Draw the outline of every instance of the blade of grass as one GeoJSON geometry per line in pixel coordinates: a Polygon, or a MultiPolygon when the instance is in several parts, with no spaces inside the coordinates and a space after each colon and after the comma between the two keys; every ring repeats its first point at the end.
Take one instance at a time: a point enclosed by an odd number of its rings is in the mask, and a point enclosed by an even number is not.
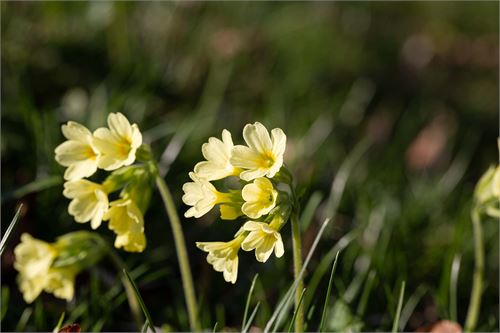
{"type": "Polygon", "coordinates": [[[243,320],[242,325],[242,331],[246,325],[246,322],[250,304],[252,294],[255,287],[256,281],[258,277],[258,272],[254,277],[252,281],[251,286],[249,290],[247,298],[245,307],[243,320]]]}
{"type": "Polygon", "coordinates": [[[54,333],[60,332],[58,331],[61,329],[65,316],[65,312],[62,312],[62,313],[55,328],[53,330],[54,333]]]}
{"type": "Polygon", "coordinates": [[[52,187],[57,185],[62,184],[63,180],[61,176],[57,175],[53,175],[48,177],[36,180],[21,187],[13,191],[5,193],[1,199],[2,204],[3,202],[13,199],[18,199],[28,194],[41,191],[52,187]]]}
{"type": "Polygon", "coordinates": [[[422,285],[421,284],[408,300],[403,308],[401,312],[399,327],[399,331],[403,331],[408,321],[414,310],[426,292],[427,292],[428,288],[422,285]]]}
{"type": "Polygon", "coordinates": [[[264,332],[265,333],[269,332],[270,329],[273,324],[276,321],[275,327],[279,326],[283,315],[286,311],[290,304],[291,300],[299,282],[302,278],[322,235],[331,220],[326,218],[315,238],[313,243],[300,272],[297,278],[292,284],[285,295],[279,303],[265,327],[264,332]]]}
{"type": "Polygon", "coordinates": [[[329,298],[331,290],[331,288],[337,264],[338,258],[340,251],[337,251],[332,267],[329,281],[327,291],[323,308],[322,315],[319,327],[319,332],[323,332],[324,326],[328,305],[329,298]]]}
{"type": "Polygon", "coordinates": [[[0,256],[2,255],[7,245],[11,235],[19,219],[21,211],[23,205],[21,203],[18,207],[16,212],[0,243],[0,256]]]}
{"type": "Polygon", "coordinates": [[[33,312],[32,308],[31,307],[27,307],[23,312],[16,326],[15,331],[18,332],[25,331],[25,330],[27,323],[31,316],[33,312]]]}
{"type": "Polygon", "coordinates": [[[372,289],[375,280],[376,274],[373,270],[369,272],[368,277],[365,283],[365,287],[363,288],[363,292],[361,295],[360,301],[359,301],[356,313],[357,313],[358,317],[363,317],[365,312],[367,303],[368,303],[368,299],[372,289]]]}
{"type": "Polygon", "coordinates": [[[250,316],[248,321],[246,325],[242,331],[242,333],[247,333],[259,308],[260,304],[260,302],[258,302],[255,307],[250,316]]]}
{"type": "Polygon", "coordinates": [[[137,299],[149,325],[151,329],[154,333],[156,333],[156,329],[155,328],[148,310],[143,300],[135,283],[135,282],[129,274],[126,269],[123,269],[123,272],[128,280],[132,286],[135,293],[137,299]]]}
{"type": "Polygon", "coordinates": [[[216,322],[213,328],[212,332],[215,333],[217,330],[218,326],[218,322],[216,322]]]}
{"type": "Polygon", "coordinates": [[[323,195],[318,191],[317,191],[312,194],[303,211],[302,212],[300,219],[301,231],[304,232],[308,228],[310,224],[313,219],[315,213],[323,198],[323,195]]]}
{"type": "Polygon", "coordinates": [[[347,234],[342,237],[328,252],[326,255],[324,255],[320,263],[316,268],[308,284],[308,288],[309,292],[305,297],[304,304],[305,309],[312,308],[314,304],[310,305],[313,299],[313,295],[322,279],[325,274],[333,261],[337,252],[341,251],[347,247],[357,236],[359,232],[358,230],[352,230],[347,234]]]}
{"type": "Polygon", "coordinates": [[[292,328],[293,327],[299,310],[301,306],[304,294],[305,294],[306,289],[305,287],[302,291],[300,299],[298,305],[298,307],[294,312],[292,319],[288,328],[288,332],[291,332],[292,328]]]}
{"type": "Polygon", "coordinates": [[[461,261],[461,255],[457,253],[454,257],[452,264],[451,272],[450,277],[450,310],[449,308],[450,314],[450,319],[455,322],[457,322],[457,284],[461,261]]]}
{"type": "Polygon", "coordinates": [[[405,285],[405,281],[403,281],[401,285],[399,296],[399,298],[396,312],[395,317],[393,322],[392,331],[393,333],[398,332],[400,316],[402,308],[403,298],[404,300],[405,285]]]}
{"type": "Polygon", "coordinates": [[[2,286],[1,291],[1,296],[0,315],[0,322],[4,320],[8,307],[8,306],[10,295],[10,291],[9,287],[5,286],[2,286]]]}

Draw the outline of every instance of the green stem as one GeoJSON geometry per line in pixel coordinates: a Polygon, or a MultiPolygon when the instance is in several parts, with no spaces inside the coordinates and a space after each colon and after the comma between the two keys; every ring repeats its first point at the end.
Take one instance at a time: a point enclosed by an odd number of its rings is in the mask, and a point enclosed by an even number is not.
{"type": "Polygon", "coordinates": [[[193,281],[186,249],[185,241],[177,211],[170,192],[163,178],[157,173],[156,180],[156,184],[160,192],[166,210],[169,218],[173,234],[181,275],[188,313],[191,331],[200,331],[200,328],[197,315],[197,306],[193,284],[193,281]]]}
{"type": "MultiPolygon", "coordinates": [[[[302,255],[301,240],[300,229],[298,221],[298,213],[295,208],[291,215],[292,240],[293,246],[294,277],[296,280],[300,278],[300,272],[302,268],[302,255]]],[[[295,310],[296,314],[295,325],[295,332],[303,332],[303,322],[304,318],[303,307],[300,307],[300,304],[302,296],[302,291],[304,287],[302,279],[298,281],[297,287],[295,291],[295,310]]]]}
{"type": "Polygon", "coordinates": [[[473,226],[474,238],[475,264],[471,294],[465,325],[465,332],[471,332],[475,330],[476,326],[481,303],[481,296],[483,289],[484,261],[484,247],[482,226],[478,210],[474,209],[471,214],[473,226]]]}

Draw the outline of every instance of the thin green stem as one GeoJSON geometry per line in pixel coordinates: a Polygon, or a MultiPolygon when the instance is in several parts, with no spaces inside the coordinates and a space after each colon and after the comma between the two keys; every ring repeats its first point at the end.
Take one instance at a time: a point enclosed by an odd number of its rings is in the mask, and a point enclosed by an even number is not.
{"type": "Polygon", "coordinates": [[[475,208],[471,214],[474,236],[475,265],[473,278],[473,282],[469,306],[465,323],[465,332],[471,332],[475,330],[481,303],[481,296],[483,289],[484,261],[484,251],[483,232],[479,212],[475,208]]]}
{"type": "Polygon", "coordinates": [[[170,192],[163,178],[157,173],[156,180],[156,184],[160,192],[166,210],[169,218],[173,234],[181,275],[188,313],[191,331],[200,331],[197,313],[197,306],[192,276],[186,249],[185,241],[179,218],[170,192]]]}
{"type": "Polygon", "coordinates": [[[301,241],[300,228],[298,220],[298,213],[295,208],[291,215],[292,241],[293,251],[294,273],[294,277],[296,280],[299,279],[295,293],[295,309],[296,313],[295,326],[295,332],[303,332],[303,323],[304,317],[303,308],[300,307],[301,298],[304,287],[302,279],[299,275],[302,268],[302,252],[301,241]]]}

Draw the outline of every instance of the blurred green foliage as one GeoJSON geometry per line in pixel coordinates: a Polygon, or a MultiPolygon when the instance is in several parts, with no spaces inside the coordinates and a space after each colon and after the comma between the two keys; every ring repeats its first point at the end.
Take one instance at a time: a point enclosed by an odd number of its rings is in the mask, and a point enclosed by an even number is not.
{"type": "MultiPolygon", "coordinates": [[[[219,136],[223,128],[230,129],[236,142],[245,123],[260,121],[269,128],[282,127],[288,137],[286,160],[304,191],[303,206],[318,207],[303,235],[305,253],[321,224],[331,183],[345,157],[361,139],[368,138],[374,144],[354,168],[336,217],[311,263],[305,286],[323,261],[327,272],[334,257],[326,255],[343,235],[353,232],[356,236],[339,257],[326,329],[390,330],[402,280],[406,281],[405,304],[401,318],[405,330],[414,330],[446,317],[464,323],[473,271],[472,228],[469,215],[474,184],[490,164],[497,162],[498,110],[498,2],[274,2],[5,2],[1,3],[2,132],[1,155],[2,227],[5,231],[19,201],[24,204],[24,214],[2,259],[2,324],[4,330],[52,330],[65,310],[67,323],[79,322],[84,330],[135,330],[117,274],[104,263],[78,276],[76,299],[68,304],[44,294],[31,306],[24,303],[16,285],[12,251],[22,231],[50,242],[63,233],[89,227],[75,223],[67,212],[68,201],[62,195],[62,168],[55,163],[53,150],[62,140],[60,125],[69,120],[78,121],[93,129],[104,124],[108,112],[121,111],[138,124],[160,161],[182,217],[181,187],[195,163],[201,159],[201,145],[210,136],[219,136]],[[450,286],[453,258],[460,266],[456,288],[450,286]],[[37,191],[18,191],[21,187],[35,181],[37,191]],[[456,290],[456,309],[449,296],[456,290]]],[[[285,256],[259,265],[249,253],[241,255],[238,283],[230,286],[205,262],[205,254],[195,248],[194,241],[227,240],[239,227],[210,214],[199,220],[183,220],[204,328],[240,328],[247,294],[254,273],[259,272],[253,302],[262,301],[254,325],[263,327],[278,300],[292,281],[290,227],[284,228],[285,256]]],[[[143,254],[120,253],[129,266],[155,322],[178,331],[188,327],[174,248],[167,218],[156,193],[145,219],[148,248],[143,254]]],[[[486,279],[478,331],[498,330],[498,222],[485,219],[486,279]]],[[[304,295],[308,330],[317,330],[328,281],[328,273],[321,275],[316,292],[304,295]]],[[[101,227],[98,231],[112,241],[112,232],[101,227]]]]}

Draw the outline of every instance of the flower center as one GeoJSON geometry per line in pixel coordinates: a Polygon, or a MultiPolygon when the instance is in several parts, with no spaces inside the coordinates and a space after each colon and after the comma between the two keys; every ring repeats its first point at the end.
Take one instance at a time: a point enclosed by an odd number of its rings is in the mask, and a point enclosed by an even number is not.
{"type": "Polygon", "coordinates": [[[273,154],[269,151],[268,151],[263,154],[261,163],[263,168],[269,168],[275,163],[275,159],[273,154]]]}

